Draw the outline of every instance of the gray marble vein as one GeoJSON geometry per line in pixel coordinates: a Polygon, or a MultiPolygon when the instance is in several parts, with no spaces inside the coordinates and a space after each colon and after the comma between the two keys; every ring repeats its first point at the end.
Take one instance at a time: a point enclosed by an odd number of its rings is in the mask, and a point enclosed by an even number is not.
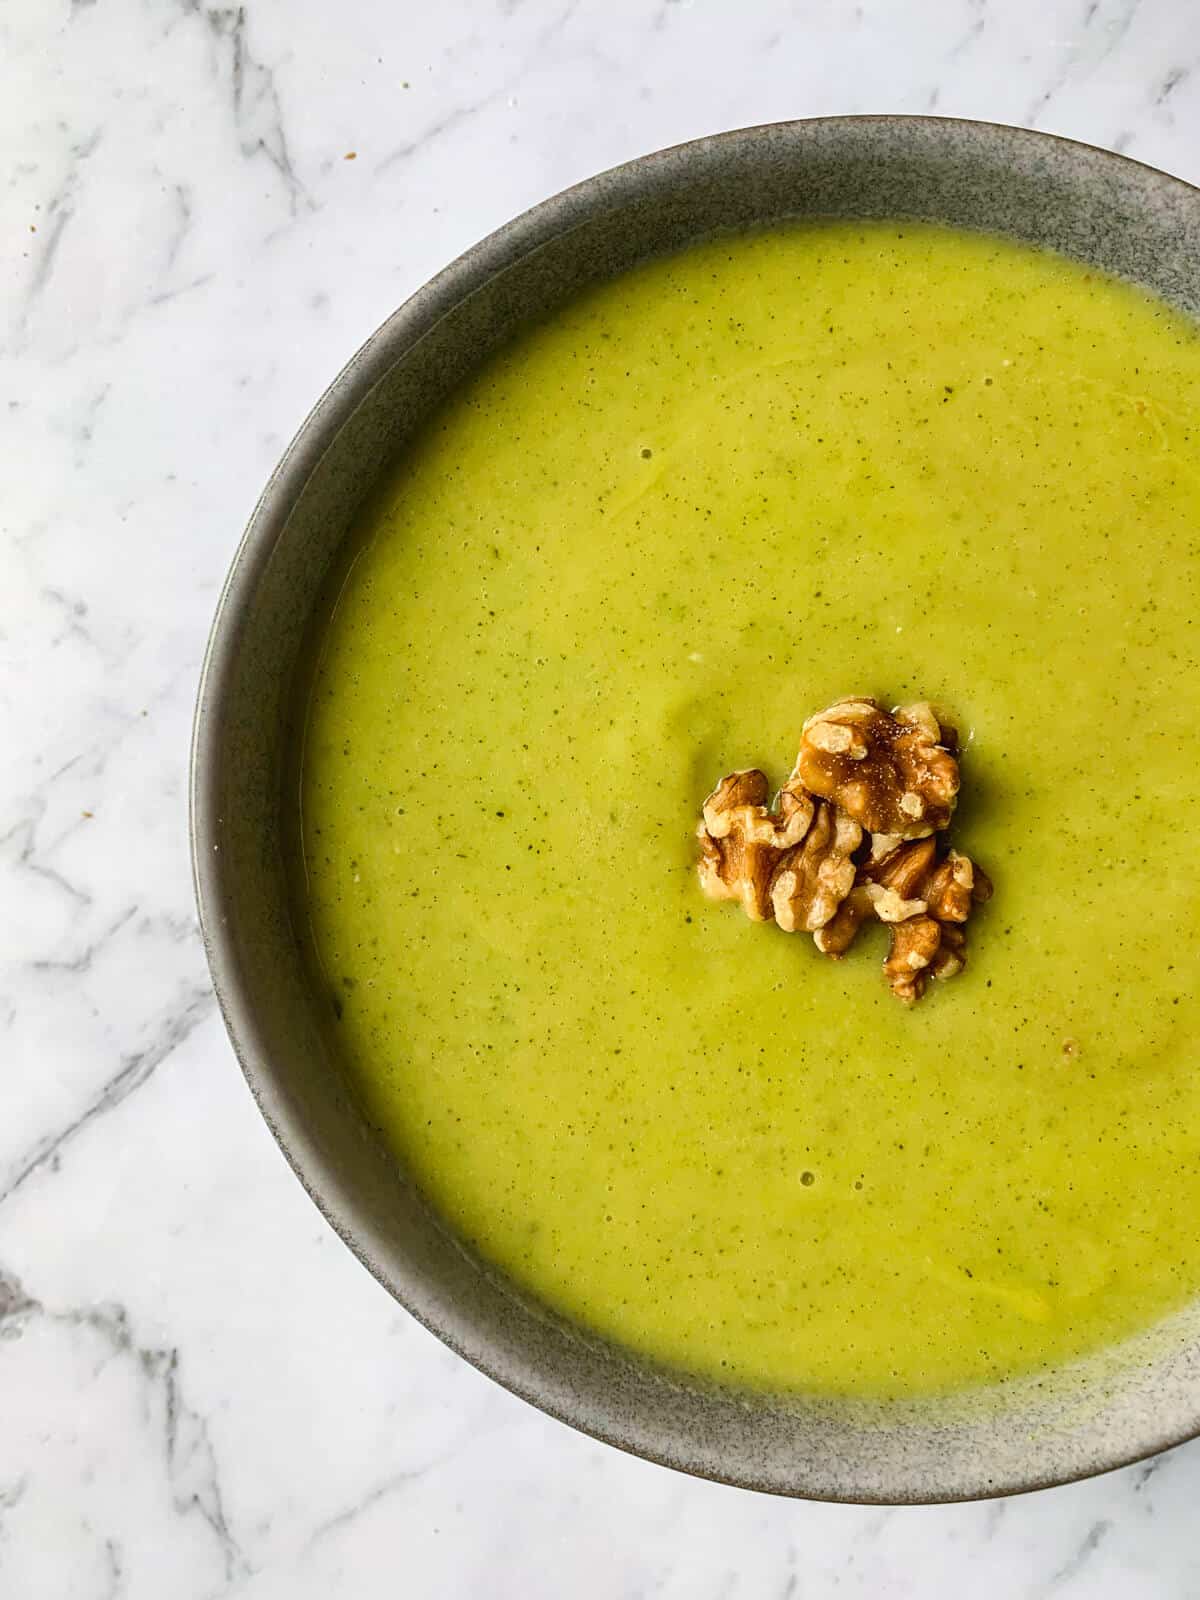
{"type": "Polygon", "coordinates": [[[451,108],[381,158],[375,168],[380,175],[424,152],[436,141],[475,119],[501,101],[510,97],[532,65],[539,63],[542,53],[566,28],[579,6],[579,0],[568,0],[567,4],[535,34],[521,62],[498,83],[480,98],[451,108]]]}
{"type": "MultiPolygon", "coordinates": [[[[99,1091],[65,1125],[57,1127],[37,1139],[0,1174],[0,1205],[14,1195],[30,1177],[49,1163],[58,1163],[69,1144],[100,1117],[117,1106],[144,1084],[151,1075],[214,1009],[216,1001],[207,985],[201,985],[186,997],[181,1007],[167,1018],[150,1044],[123,1057],[118,1070],[104,1082],[99,1091]]],[[[95,947],[89,947],[82,958],[89,964],[95,947]]]]}
{"type": "Polygon", "coordinates": [[[60,871],[38,856],[36,841],[36,822],[27,818],[13,824],[6,832],[0,834],[0,856],[6,855],[13,866],[20,871],[31,875],[52,886],[80,908],[92,905],[92,896],[83,888],[72,882],[60,871]]]}
{"type": "Polygon", "coordinates": [[[74,141],[69,148],[66,172],[58,185],[48,196],[43,211],[42,235],[35,255],[26,293],[26,308],[44,291],[54,269],[63,236],[73,217],[77,195],[83,178],[83,168],[100,143],[103,131],[97,128],[87,135],[74,141]]]}
{"type": "Polygon", "coordinates": [[[1107,1518],[1101,1518],[1093,1522],[1069,1558],[1050,1575],[1044,1592],[1051,1594],[1067,1585],[1087,1568],[1112,1530],[1113,1523],[1107,1518]]]}
{"type": "MultiPolygon", "coordinates": [[[[219,1553],[226,1584],[250,1571],[227,1518],[218,1466],[206,1419],[187,1400],[181,1377],[179,1350],[138,1342],[125,1307],[117,1303],[52,1309],[27,1294],[20,1284],[0,1267],[0,1337],[10,1341],[28,1336],[41,1320],[71,1335],[75,1342],[97,1348],[102,1363],[112,1359],[129,1362],[139,1382],[147,1388],[146,1405],[159,1422],[164,1473],[175,1515],[185,1518],[198,1517],[208,1529],[219,1553]]],[[[115,1540],[105,1538],[103,1547],[110,1584],[118,1584],[124,1575],[120,1549],[115,1540]]],[[[29,1483],[26,1478],[0,1502],[0,1513],[19,1504],[29,1483]]]]}
{"type": "Polygon", "coordinates": [[[284,122],[283,109],[273,70],[251,50],[248,28],[248,11],[245,5],[196,7],[214,40],[220,73],[226,80],[240,153],[251,161],[261,155],[275,171],[286,190],[293,211],[315,204],[293,161],[284,122]]]}

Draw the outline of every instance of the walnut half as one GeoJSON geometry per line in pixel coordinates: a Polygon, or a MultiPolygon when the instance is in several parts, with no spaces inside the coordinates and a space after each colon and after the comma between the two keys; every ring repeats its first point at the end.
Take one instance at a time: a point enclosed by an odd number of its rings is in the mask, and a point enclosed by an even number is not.
{"type": "Polygon", "coordinates": [[[870,698],[851,698],[838,702],[805,721],[794,778],[811,794],[833,801],[870,832],[907,839],[924,838],[948,826],[959,788],[959,766],[934,711],[925,703],[899,708],[891,715],[870,698]]]}
{"type": "Polygon", "coordinates": [[[768,782],[762,771],[751,769],[724,777],[705,801],[697,833],[701,850],[699,869],[701,887],[710,898],[738,900],[752,921],[776,920],[784,931],[815,931],[830,920],[855,882],[857,868],[852,856],[862,839],[861,827],[830,804],[814,800],[802,790],[787,785],[780,793],[778,811],[768,809],[768,782]]]}
{"type": "Polygon", "coordinates": [[[993,889],[986,875],[968,857],[952,849],[940,858],[933,838],[901,843],[878,859],[867,860],[860,872],[881,922],[895,923],[927,910],[941,922],[965,923],[973,905],[989,899],[993,889]]]}
{"type": "Polygon", "coordinates": [[[961,925],[940,923],[930,916],[917,916],[893,927],[890,950],[883,969],[893,993],[903,1003],[911,1005],[921,998],[930,978],[944,980],[957,975],[966,965],[966,933],[961,925]]]}
{"type": "Polygon", "coordinates": [[[750,920],[765,921],[774,916],[771,895],[774,874],[785,854],[803,841],[815,811],[814,801],[802,792],[781,793],[779,813],[768,810],[769,787],[767,777],[758,769],[735,772],[722,779],[705,801],[697,834],[701,848],[699,871],[702,890],[712,899],[738,899],[750,920]]]}
{"type": "Polygon", "coordinates": [[[851,856],[862,840],[862,828],[842,811],[824,802],[817,802],[813,820],[802,844],[790,852],[778,866],[771,887],[771,899],[776,921],[784,931],[817,931],[829,923],[856,882],[856,865],[851,856]]]}
{"type": "Polygon", "coordinates": [[[897,843],[860,865],[856,886],[817,944],[836,958],[848,949],[862,922],[872,915],[891,928],[891,946],[883,968],[896,997],[910,1004],[921,997],[930,978],[947,979],[962,971],[966,963],[965,924],[974,906],[991,898],[992,886],[986,874],[965,855],[952,849],[940,856],[935,838],[897,843]]]}

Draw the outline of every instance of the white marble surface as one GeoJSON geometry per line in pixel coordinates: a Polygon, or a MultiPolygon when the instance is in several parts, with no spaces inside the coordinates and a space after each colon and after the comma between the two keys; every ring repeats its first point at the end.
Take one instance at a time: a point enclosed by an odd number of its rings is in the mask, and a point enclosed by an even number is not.
{"type": "Polygon", "coordinates": [[[824,0],[582,5],[576,0],[385,4],[385,0],[6,0],[0,9],[3,295],[0,641],[0,1595],[6,1600],[437,1596],[871,1597],[1200,1595],[1200,1445],[1095,1482],[1009,1503],[889,1512],[790,1504],[684,1479],[591,1442],[531,1411],[458,1362],[402,1313],[330,1234],[289,1173],[255,1112],[217,1018],[197,937],[187,856],[185,794],[189,716],[205,633],[224,569],[260,484],[312,400],[365,335],[433,270],[514,212],[586,174],[649,149],[729,125],[829,112],[930,110],[1026,123],[1110,145],[1200,180],[1200,53],[1193,0],[824,0]]]}

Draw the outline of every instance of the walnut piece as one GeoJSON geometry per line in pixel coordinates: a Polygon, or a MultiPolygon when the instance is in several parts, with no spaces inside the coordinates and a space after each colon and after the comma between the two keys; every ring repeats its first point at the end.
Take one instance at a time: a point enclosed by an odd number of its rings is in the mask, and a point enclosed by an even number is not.
{"type": "Polygon", "coordinates": [[[860,870],[861,885],[880,921],[891,924],[891,948],[883,968],[897,997],[910,1004],[922,996],[929,978],[946,979],[962,971],[966,963],[966,936],[963,928],[974,905],[984,902],[993,894],[990,880],[968,857],[952,849],[939,859],[936,841],[932,838],[897,844],[878,859],[868,860],[860,870]]]}
{"type": "Polygon", "coordinates": [[[785,931],[817,931],[829,923],[856,882],[856,866],[851,856],[862,840],[862,828],[842,811],[825,802],[817,802],[814,817],[802,844],[788,854],[778,865],[771,887],[771,901],[777,923],[785,931]]]}
{"type": "Polygon", "coordinates": [[[985,873],[966,856],[952,849],[939,859],[936,840],[930,838],[898,844],[880,859],[866,861],[860,872],[881,921],[896,922],[928,910],[939,922],[966,923],[973,905],[990,899],[992,886],[985,873]],[[896,903],[913,908],[899,915],[887,914],[896,903]]]}
{"type": "Polygon", "coordinates": [[[895,996],[906,1004],[913,1004],[923,994],[930,967],[939,950],[942,934],[941,926],[931,916],[917,915],[895,924],[892,929],[890,950],[883,969],[895,996]]]}
{"type": "Polygon", "coordinates": [[[874,909],[866,885],[858,883],[847,895],[831,920],[823,927],[814,933],[814,941],[821,952],[837,959],[850,948],[863,922],[871,917],[874,909]]]}
{"type": "Polygon", "coordinates": [[[931,916],[919,915],[895,925],[891,932],[891,946],[883,969],[894,995],[904,1003],[911,1005],[921,998],[930,978],[944,980],[961,973],[966,963],[966,934],[961,924],[940,923],[931,916]]]}
{"type": "Polygon", "coordinates": [[[794,779],[811,794],[834,802],[870,833],[919,839],[946,828],[953,811],[959,786],[958,760],[944,742],[940,721],[927,703],[898,708],[894,715],[883,710],[873,698],[849,698],[836,703],[805,721],[794,779]]]}
{"type": "Polygon", "coordinates": [[[711,898],[739,900],[751,921],[776,920],[785,931],[820,929],[830,920],[855,882],[857,867],[851,856],[863,839],[861,827],[831,805],[815,800],[790,782],[781,790],[777,812],[768,807],[769,782],[761,771],[752,769],[727,775],[705,801],[697,833],[701,848],[699,870],[702,890],[711,898]]]}
{"type": "Polygon", "coordinates": [[[705,801],[697,834],[701,847],[700,874],[701,888],[712,900],[739,899],[749,919],[761,922],[772,918],[771,883],[782,856],[803,841],[815,811],[814,801],[801,791],[784,790],[781,796],[778,815],[768,810],[769,781],[759,769],[747,769],[725,776],[705,801]]]}

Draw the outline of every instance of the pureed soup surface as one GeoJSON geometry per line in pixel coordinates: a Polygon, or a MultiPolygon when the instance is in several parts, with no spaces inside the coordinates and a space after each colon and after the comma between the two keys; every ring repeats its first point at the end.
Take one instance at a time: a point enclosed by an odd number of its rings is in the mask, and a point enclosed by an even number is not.
{"type": "Polygon", "coordinates": [[[653,264],[587,295],[522,337],[461,391],[405,456],[365,515],[317,665],[301,776],[307,909],[348,1069],[370,1116],[458,1232],[526,1288],[585,1325],[676,1367],[754,1387],[878,1397],[937,1392],[1062,1360],[1143,1326],[1200,1288],[1200,997],[1192,980],[1200,916],[1186,829],[1197,802],[1194,692],[1200,564],[1200,344],[1193,326],[1134,289],[1004,241],[910,226],[824,225],[722,241],[653,264]],[[884,932],[866,930],[843,963],[698,891],[693,832],[702,799],[723,772],[758,764],[778,783],[791,768],[804,715],[849,692],[944,703],[969,734],[954,841],[989,869],[997,895],[971,922],[969,970],[905,1011],[880,977],[884,932]]]}

